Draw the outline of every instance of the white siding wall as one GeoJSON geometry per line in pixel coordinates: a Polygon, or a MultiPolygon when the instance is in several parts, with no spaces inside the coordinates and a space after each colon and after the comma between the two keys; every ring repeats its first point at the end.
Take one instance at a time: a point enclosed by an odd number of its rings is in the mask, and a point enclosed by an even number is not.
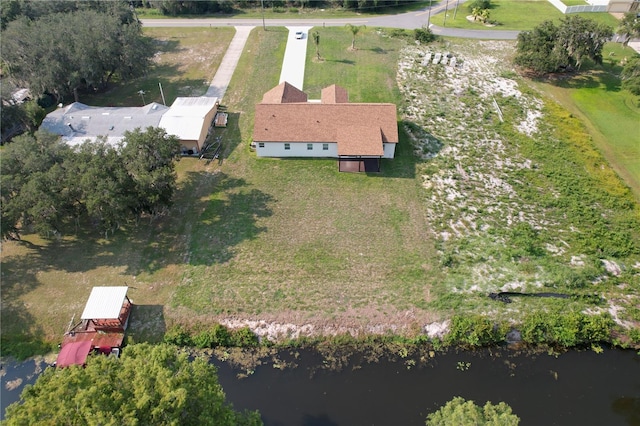
{"type": "Polygon", "coordinates": [[[328,143],[328,150],[323,150],[323,143],[312,143],[313,149],[311,150],[307,150],[307,143],[295,142],[297,143],[290,143],[290,149],[285,151],[285,144],[282,142],[264,142],[264,147],[260,148],[260,143],[256,141],[256,153],[258,157],[300,157],[337,158],[337,143],[328,143]]]}
{"type": "Polygon", "coordinates": [[[383,143],[383,149],[384,151],[383,158],[393,159],[395,155],[395,149],[397,144],[395,143],[383,143]]]}

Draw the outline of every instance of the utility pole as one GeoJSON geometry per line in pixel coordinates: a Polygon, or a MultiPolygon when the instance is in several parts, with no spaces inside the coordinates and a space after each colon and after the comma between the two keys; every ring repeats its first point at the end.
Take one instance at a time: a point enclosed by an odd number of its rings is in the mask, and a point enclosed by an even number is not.
{"type": "Polygon", "coordinates": [[[139,90],[137,93],[141,96],[143,103],[143,107],[146,103],[145,104],[145,99],[144,97],[145,91],[143,90],[139,90]]]}
{"type": "Polygon", "coordinates": [[[456,4],[454,12],[454,16],[453,18],[455,21],[456,17],[456,16],[458,8],[459,0],[456,0],[456,4]]]}
{"type": "Polygon", "coordinates": [[[261,0],[262,15],[263,29],[264,30],[266,31],[265,19],[264,12],[264,0],[261,0]]]}
{"type": "Polygon", "coordinates": [[[161,95],[162,96],[163,104],[164,105],[166,106],[166,103],[162,87],[161,82],[159,82],[159,86],[161,95]]]}
{"type": "Polygon", "coordinates": [[[431,28],[430,27],[430,18],[431,14],[432,0],[430,0],[429,3],[428,18],[427,29],[431,28]]]}
{"type": "Polygon", "coordinates": [[[445,6],[444,19],[443,23],[443,27],[446,27],[446,22],[448,7],[449,0],[446,0],[445,6]]]}

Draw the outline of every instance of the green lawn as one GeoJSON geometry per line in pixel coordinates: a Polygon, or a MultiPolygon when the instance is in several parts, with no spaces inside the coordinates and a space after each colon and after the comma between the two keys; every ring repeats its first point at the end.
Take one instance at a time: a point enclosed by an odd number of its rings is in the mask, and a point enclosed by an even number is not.
{"type": "MultiPolygon", "coordinates": [[[[490,16],[491,26],[485,25],[479,21],[467,20],[471,13],[466,4],[461,4],[456,11],[453,7],[446,13],[446,23],[444,12],[431,17],[431,22],[436,25],[454,28],[475,29],[520,30],[530,30],[544,21],[548,20],[559,21],[564,15],[546,0],[521,1],[495,0],[491,2],[490,16]]],[[[605,23],[614,27],[618,24],[616,18],[607,13],[581,13],[577,15],[605,23]]]]}
{"type": "MultiPolygon", "coordinates": [[[[269,318],[342,319],[344,323],[366,323],[378,315],[390,315],[425,303],[425,294],[436,275],[429,260],[434,258],[433,243],[422,234],[427,225],[419,207],[419,186],[415,180],[410,150],[401,145],[398,159],[383,164],[384,173],[376,176],[338,173],[336,160],[276,159],[257,159],[248,149],[252,123],[251,111],[264,92],[277,84],[281,48],[269,49],[257,44],[255,38],[279,36],[282,43],[285,33],[255,30],[248,50],[264,52],[264,56],[244,55],[229,91],[234,93],[227,104],[230,111],[242,111],[236,128],[227,131],[225,140],[242,141],[231,153],[212,187],[212,195],[203,200],[201,213],[194,222],[190,240],[191,262],[173,300],[174,307],[188,308],[200,315],[241,313],[269,318]],[[271,71],[257,79],[253,73],[257,69],[271,71]]],[[[399,42],[369,32],[359,51],[347,52],[351,38],[346,29],[321,29],[323,62],[314,63],[309,55],[306,88],[312,97],[318,97],[320,88],[338,82],[352,92],[351,100],[395,101],[397,93],[392,79],[399,42]],[[379,89],[375,92],[369,89],[372,85],[379,89]]]]}
{"type": "Polygon", "coordinates": [[[559,81],[554,84],[542,84],[538,86],[583,120],[590,130],[595,142],[615,170],[632,189],[639,200],[640,198],[640,105],[638,99],[620,87],[620,80],[610,71],[615,69],[619,73],[621,60],[636,54],[631,48],[624,48],[618,43],[608,43],[603,52],[605,65],[603,69],[595,68],[578,77],[559,81]]]}
{"type": "Polygon", "coordinates": [[[355,51],[351,51],[352,33],[345,27],[313,28],[309,34],[318,31],[320,38],[319,52],[321,57],[320,61],[316,60],[315,47],[311,36],[307,53],[305,76],[305,89],[309,94],[311,98],[319,98],[321,89],[331,84],[340,84],[350,92],[350,102],[397,102],[399,95],[395,81],[389,77],[393,74],[393,65],[397,62],[399,46],[398,40],[380,37],[374,28],[362,29],[356,37],[355,51]]]}

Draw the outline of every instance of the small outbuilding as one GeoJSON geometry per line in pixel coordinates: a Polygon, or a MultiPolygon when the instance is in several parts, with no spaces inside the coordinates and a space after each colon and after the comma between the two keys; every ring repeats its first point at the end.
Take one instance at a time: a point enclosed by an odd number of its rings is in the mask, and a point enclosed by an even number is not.
{"type": "Polygon", "coordinates": [[[81,317],[81,322],[76,324],[65,334],[56,363],[56,367],[64,367],[72,365],[85,365],[88,354],[94,351],[102,352],[106,354],[113,353],[119,354],[127,327],[132,307],[132,303],[127,295],[128,287],[123,286],[115,287],[94,287],[92,290],[81,317]]]}
{"type": "Polygon", "coordinates": [[[178,137],[181,143],[183,154],[195,154],[200,153],[203,147],[214,117],[215,117],[219,103],[217,97],[178,97],[160,120],[158,126],[165,129],[167,133],[178,137]]]}

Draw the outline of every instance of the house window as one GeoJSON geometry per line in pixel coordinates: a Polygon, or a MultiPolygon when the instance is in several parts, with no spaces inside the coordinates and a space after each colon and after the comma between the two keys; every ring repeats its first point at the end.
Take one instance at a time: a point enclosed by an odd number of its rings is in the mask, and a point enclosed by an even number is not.
{"type": "Polygon", "coordinates": [[[327,143],[323,143],[322,149],[326,151],[327,150],[329,149],[329,144],[327,143]]]}
{"type": "Polygon", "coordinates": [[[285,143],[284,145],[284,149],[286,150],[290,150],[290,143],[285,143]]]}
{"type": "Polygon", "coordinates": [[[313,150],[313,144],[309,143],[308,145],[307,143],[307,150],[313,150]]]}
{"type": "Polygon", "coordinates": [[[265,144],[264,143],[260,143],[258,144],[259,148],[264,148],[265,146],[265,144]]]}

